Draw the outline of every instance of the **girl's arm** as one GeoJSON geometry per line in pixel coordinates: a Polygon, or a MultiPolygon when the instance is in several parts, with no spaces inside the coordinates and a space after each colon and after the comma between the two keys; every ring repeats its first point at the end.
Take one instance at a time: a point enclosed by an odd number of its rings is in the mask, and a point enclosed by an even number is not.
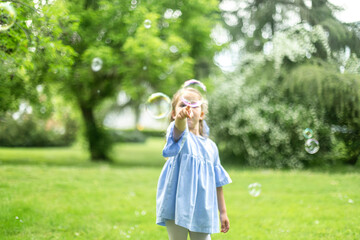
{"type": "Polygon", "coordinates": [[[174,140],[177,141],[180,139],[182,133],[185,131],[186,127],[186,122],[187,117],[191,118],[192,116],[192,111],[190,107],[188,105],[186,108],[182,108],[176,116],[175,121],[175,125],[173,133],[174,140]]]}
{"type": "Polygon", "coordinates": [[[217,193],[218,207],[220,214],[221,228],[221,232],[222,232],[226,233],[229,229],[230,225],[229,220],[227,214],[225,201],[222,187],[217,187],[217,193]]]}

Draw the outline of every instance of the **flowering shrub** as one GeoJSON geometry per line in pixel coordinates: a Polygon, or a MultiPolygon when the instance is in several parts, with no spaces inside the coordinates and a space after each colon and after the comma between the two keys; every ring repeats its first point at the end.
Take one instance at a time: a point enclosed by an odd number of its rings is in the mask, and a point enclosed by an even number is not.
{"type": "Polygon", "coordinates": [[[279,101],[275,94],[272,90],[265,95],[263,90],[257,86],[249,86],[242,84],[241,80],[234,79],[229,82],[225,82],[219,86],[211,96],[209,107],[209,124],[211,128],[211,134],[215,139],[225,161],[236,162],[256,167],[295,168],[302,168],[307,165],[312,164],[321,154],[321,152],[329,147],[331,133],[329,127],[323,124],[322,120],[317,118],[314,109],[308,109],[300,105],[294,105],[279,101]],[[306,152],[304,148],[305,138],[302,131],[306,128],[311,128],[314,133],[314,137],[318,139],[320,143],[320,151],[315,155],[311,155],[306,152]]]}

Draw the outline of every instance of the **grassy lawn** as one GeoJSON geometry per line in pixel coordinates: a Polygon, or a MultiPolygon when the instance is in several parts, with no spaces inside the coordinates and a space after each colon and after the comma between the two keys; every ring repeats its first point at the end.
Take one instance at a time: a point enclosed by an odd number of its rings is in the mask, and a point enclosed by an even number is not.
{"type": "MultiPolygon", "coordinates": [[[[114,164],[100,163],[92,163],[88,161],[88,154],[78,147],[68,148],[18,149],[0,148],[0,239],[122,239],[167,240],[166,228],[155,225],[155,199],[157,182],[164,160],[160,154],[165,139],[148,139],[147,144],[124,144],[114,147],[113,156],[116,160],[114,164]]],[[[230,230],[227,234],[214,234],[211,239],[218,240],[267,239],[271,240],[286,239],[360,239],[360,171],[356,170],[346,171],[308,171],[252,170],[229,165],[225,165],[234,183],[224,187],[226,202],[231,225],[230,230]],[[249,195],[247,187],[252,182],[262,183],[262,191],[259,197],[255,198],[249,195]]]]}

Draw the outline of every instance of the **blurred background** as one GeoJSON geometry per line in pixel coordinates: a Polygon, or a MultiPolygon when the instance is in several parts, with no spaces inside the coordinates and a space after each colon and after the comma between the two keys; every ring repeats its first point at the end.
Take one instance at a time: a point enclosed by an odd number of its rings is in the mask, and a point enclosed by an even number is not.
{"type": "MultiPolygon", "coordinates": [[[[77,237],[87,239],[125,239],[131,236],[140,239],[166,239],[166,233],[154,226],[150,215],[154,213],[154,201],[147,205],[142,199],[150,194],[154,199],[157,179],[164,161],[161,154],[166,129],[168,125],[169,99],[163,97],[159,99],[149,98],[159,91],[170,98],[188,79],[197,79],[206,85],[209,113],[206,120],[210,128],[210,136],[218,145],[222,163],[229,168],[234,181],[243,179],[247,185],[270,171],[274,179],[288,171],[320,172],[316,179],[323,184],[322,174],[343,172],[355,174],[345,184],[351,193],[359,192],[360,139],[360,33],[359,2],[354,0],[196,0],[191,1],[175,0],[70,0],[0,0],[0,169],[5,179],[0,185],[0,196],[2,200],[0,219],[6,228],[0,232],[4,239],[32,239],[23,237],[31,236],[35,239],[61,239],[77,237]],[[88,205],[97,211],[96,216],[103,214],[96,204],[98,200],[109,206],[130,205],[121,216],[113,214],[114,208],[105,208],[109,217],[92,230],[82,224],[83,220],[94,221],[89,209],[74,203],[76,198],[82,196],[79,201],[93,199],[88,205]],[[70,213],[81,216],[66,225],[63,217],[70,213]],[[19,227],[20,212],[33,226],[19,227]],[[42,205],[45,211],[58,212],[46,218],[38,209],[42,205]],[[42,195],[25,195],[26,189],[37,192],[40,186],[42,195]],[[49,198],[58,198],[58,208],[52,208],[49,198]],[[98,189],[90,198],[86,189],[98,189]],[[128,226],[131,216],[135,216],[137,222],[128,226]],[[140,187],[138,193],[126,186],[140,187]],[[131,201],[137,202],[143,209],[131,205],[131,201]],[[104,194],[116,195],[100,200],[104,194]],[[59,196],[71,195],[73,201],[59,196]],[[116,238],[108,229],[117,230],[116,238]],[[115,194],[115,185],[123,190],[115,194]],[[119,228],[123,224],[131,231],[119,228]],[[138,180],[144,183],[140,186],[135,185],[138,180]],[[46,225],[51,233],[42,230],[46,225]]],[[[294,239],[289,226],[275,232],[250,230],[243,237],[260,234],[257,239],[294,239]]],[[[360,231],[351,217],[345,222],[350,228],[333,239],[356,239],[360,231]]],[[[359,194],[351,198],[347,193],[330,191],[323,199],[335,196],[354,206],[359,194]]],[[[237,206],[237,200],[246,195],[237,186],[229,200],[230,206],[237,206]]],[[[320,239],[318,235],[305,235],[300,239],[320,239]]],[[[322,229],[331,228],[334,234],[338,229],[330,224],[322,229]]],[[[337,185],[343,180],[331,180],[331,186],[337,185]]],[[[358,208],[348,209],[348,213],[360,212],[358,208]]],[[[233,239],[240,235],[234,231],[233,239]]]]}
{"type": "Polygon", "coordinates": [[[146,99],[153,93],[162,92],[170,96],[188,79],[198,79],[207,85],[210,108],[208,119],[212,135],[218,143],[225,161],[229,160],[252,166],[301,168],[315,164],[357,164],[360,152],[359,117],[359,19],[354,12],[358,3],[354,1],[313,1],[309,0],[269,1],[193,1],[189,3],[178,1],[74,1],[35,1],[1,1],[1,95],[0,116],[1,122],[0,145],[13,147],[52,146],[69,146],[79,141],[86,145],[92,161],[111,161],[109,154],[112,144],[118,140],[144,141],[148,133],[160,136],[167,126],[167,119],[155,119],[145,112],[146,99]],[[314,156],[306,153],[303,146],[306,139],[302,132],[309,127],[322,149],[314,156]]]}

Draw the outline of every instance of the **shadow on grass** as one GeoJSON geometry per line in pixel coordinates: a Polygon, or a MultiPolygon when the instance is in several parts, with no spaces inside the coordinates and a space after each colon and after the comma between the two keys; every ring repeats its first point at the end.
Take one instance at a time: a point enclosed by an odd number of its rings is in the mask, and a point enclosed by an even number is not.
{"type": "Polygon", "coordinates": [[[77,162],[45,162],[31,161],[24,159],[19,159],[15,160],[0,161],[0,166],[27,166],[50,167],[63,167],[86,168],[94,168],[106,166],[110,167],[119,168],[160,168],[163,166],[163,162],[159,161],[154,162],[140,161],[133,162],[127,161],[115,161],[109,162],[101,161],[97,161],[77,162]]]}
{"type": "Polygon", "coordinates": [[[247,171],[252,171],[267,172],[271,171],[288,172],[295,172],[297,171],[302,172],[306,172],[328,174],[352,174],[350,173],[360,174],[360,166],[346,165],[333,165],[318,167],[311,167],[300,169],[288,169],[262,168],[258,168],[246,166],[234,163],[225,163],[227,162],[223,163],[222,164],[226,170],[247,171]]]}
{"type": "Polygon", "coordinates": [[[161,153],[163,143],[163,139],[151,138],[146,143],[138,144],[133,143],[115,144],[109,156],[112,161],[91,161],[90,156],[86,148],[82,146],[76,146],[60,148],[55,147],[51,148],[0,148],[0,167],[5,165],[20,166],[32,166],[65,167],[92,168],[105,166],[117,168],[149,168],[161,168],[164,163],[161,153]]]}

